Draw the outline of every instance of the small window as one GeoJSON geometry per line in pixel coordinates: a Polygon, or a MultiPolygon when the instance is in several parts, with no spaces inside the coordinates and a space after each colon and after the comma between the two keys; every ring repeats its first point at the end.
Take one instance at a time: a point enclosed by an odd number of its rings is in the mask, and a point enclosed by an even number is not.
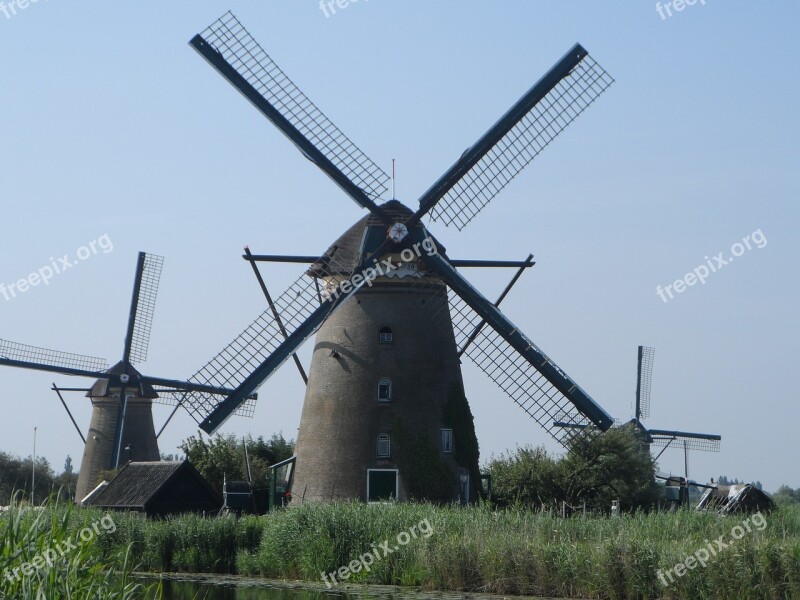
{"type": "Polygon", "coordinates": [[[393,333],[391,327],[383,327],[379,332],[379,343],[384,344],[389,344],[393,343],[393,333]]]}
{"type": "Polygon", "coordinates": [[[444,453],[452,453],[453,445],[453,429],[441,429],[442,451],[444,453]]]}
{"type": "Polygon", "coordinates": [[[391,448],[390,435],[383,433],[378,436],[377,441],[377,458],[386,458],[390,457],[391,453],[391,448]]]}
{"type": "Polygon", "coordinates": [[[392,397],[392,383],[390,379],[386,378],[381,378],[378,385],[378,400],[383,402],[387,402],[391,401],[392,397]]]}

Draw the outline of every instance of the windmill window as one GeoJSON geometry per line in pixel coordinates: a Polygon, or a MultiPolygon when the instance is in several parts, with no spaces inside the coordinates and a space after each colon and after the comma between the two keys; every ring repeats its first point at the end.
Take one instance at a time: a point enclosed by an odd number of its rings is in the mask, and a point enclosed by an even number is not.
{"type": "Polygon", "coordinates": [[[387,402],[391,401],[392,397],[392,383],[390,379],[386,378],[381,378],[378,384],[378,400],[382,402],[387,402]]]}
{"type": "Polygon", "coordinates": [[[377,442],[377,458],[389,458],[391,454],[391,447],[390,436],[385,433],[378,435],[377,442]]]}
{"type": "Polygon", "coordinates": [[[453,429],[441,429],[442,451],[444,453],[452,453],[453,449],[453,429]]]}
{"type": "Polygon", "coordinates": [[[382,327],[379,332],[379,343],[384,344],[389,344],[393,343],[393,330],[389,327],[382,327]]]}

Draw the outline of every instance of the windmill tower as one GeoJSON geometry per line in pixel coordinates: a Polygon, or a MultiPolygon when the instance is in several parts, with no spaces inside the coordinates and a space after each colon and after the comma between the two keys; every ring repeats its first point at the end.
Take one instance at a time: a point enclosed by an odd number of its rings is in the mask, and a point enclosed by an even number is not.
{"type": "MultiPolygon", "coordinates": [[[[323,255],[310,257],[247,256],[251,260],[302,262],[312,265],[275,301],[266,293],[270,307],[191,379],[205,384],[236,388],[222,403],[202,393],[187,393],[181,401],[208,434],[217,430],[258,387],[311,336],[316,336],[297,444],[293,497],[311,501],[360,498],[366,500],[417,498],[470,501],[475,498],[478,452],[470,408],[464,395],[460,356],[467,356],[540,425],[562,442],[572,434],[553,426],[554,415],[567,414],[574,419],[606,430],[613,422],[594,400],[512,323],[459,273],[458,266],[511,266],[500,261],[452,261],[421,221],[427,215],[461,230],[573,120],[614,81],[577,44],[492,127],[419,199],[419,208],[414,211],[393,199],[384,203],[389,178],[294,85],[230,12],[192,39],[190,44],[315,164],[369,214],[344,233],[323,255]]],[[[533,264],[529,260],[514,265],[525,269],[533,264]]]]}
{"type": "Polygon", "coordinates": [[[95,379],[95,383],[89,388],[62,388],[53,386],[84,444],[84,450],[76,490],[76,500],[80,501],[98,484],[101,472],[118,467],[121,463],[133,460],[143,462],[160,460],[157,440],[164,428],[156,435],[152,412],[152,403],[161,396],[164,401],[172,400],[180,402],[176,395],[190,390],[201,391],[210,395],[227,395],[232,390],[194,384],[190,382],[142,375],[133,365],[146,361],[153,316],[163,262],[163,257],[143,253],[139,253],[122,359],[110,369],[105,359],[40,348],[0,339],[0,365],[95,379]],[[82,433],[61,394],[62,391],[85,392],[92,402],[92,414],[87,437],[82,433]]]}

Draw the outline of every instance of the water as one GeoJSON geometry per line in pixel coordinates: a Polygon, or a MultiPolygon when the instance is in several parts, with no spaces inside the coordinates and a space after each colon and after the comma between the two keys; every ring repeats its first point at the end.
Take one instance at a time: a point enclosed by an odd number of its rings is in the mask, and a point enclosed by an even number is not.
{"type": "MultiPolygon", "coordinates": [[[[323,584],[281,582],[232,576],[188,576],[166,576],[162,578],[164,590],[163,600],[453,600],[467,598],[471,600],[498,600],[504,597],[479,594],[465,594],[442,592],[423,592],[410,588],[402,588],[394,586],[339,586],[328,590],[323,584]]],[[[148,577],[145,581],[150,582],[155,580],[148,577]]]]}

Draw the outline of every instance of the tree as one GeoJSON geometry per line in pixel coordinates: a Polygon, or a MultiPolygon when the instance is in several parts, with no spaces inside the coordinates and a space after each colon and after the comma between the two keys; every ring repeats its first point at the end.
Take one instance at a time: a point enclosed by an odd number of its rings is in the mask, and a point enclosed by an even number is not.
{"type": "Polygon", "coordinates": [[[255,439],[249,434],[243,441],[230,433],[226,436],[218,435],[213,438],[205,439],[199,435],[190,437],[183,441],[179,448],[187,458],[210,483],[218,491],[222,492],[224,479],[233,480],[248,480],[248,472],[244,447],[246,443],[254,489],[266,489],[268,485],[269,466],[292,456],[294,449],[294,442],[285,440],[281,434],[274,435],[267,441],[261,436],[255,439]]]}
{"type": "Polygon", "coordinates": [[[773,496],[773,500],[779,504],[800,504],[800,488],[793,489],[787,485],[782,485],[773,496]]]}
{"type": "MultiPolygon", "coordinates": [[[[31,491],[33,462],[31,456],[24,459],[0,451],[0,503],[8,503],[15,492],[20,491],[26,499],[30,498],[31,491]]],[[[54,473],[48,461],[42,457],[37,457],[36,466],[35,497],[38,503],[44,502],[54,489],[54,473]]]]}
{"type": "Polygon", "coordinates": [[[566,455],[559,459],[550,455],[541,447],[525,447],[492,460],[488,465],[492,478],[493,494],[497,503],[502,506],[518,503],[529,506],[559,508],[562,502],[577,506],[586,503],[588,509],[609,511],[612,500],[619,500],[623,509],[650,508],[656,505],[661,495],[661,488],[655,481],[655,464],[636,432],[631,427],[622,427],[593,435],[577,437],[570,445],[566,455]]]}
{"type": "MultiPolygon", "coordinates": [[[[743,479],[741,482],[738,478],[734,479],[731,479],[724,475],[720,475],[716,483],[719,485],[723,485],[727,486],[734,485],[743,485],[746,483],[743,479]]],[[[761,481],[755,481],[749,484],[759,490],[764,490],[761,481]]]]}
{"type": "Polygon", "coordinates": [[[619,500],[622,510],[641,508],[649,509],[656,506],[661,495],[661,488],[655,481],[655,464],[646,445],[642,443],[639,433],[631,426],[623,426],[595,435],[576,437],[570,445],[568,452],[561,464],[565,490],[569,502],[576,504],[583,501],[594,508],[610,509],[612,500],[619,500]]]}
{"type": "Polygon", "coordinates": [[[70,455],[67,455],[64,466],[64,471],[56,477],[55,476],[54,485],[59,494],[59,498],[66,500],[74,500],[74,494],[77,483],[78,476],[74,473],[73,462],[70,455]]]}

